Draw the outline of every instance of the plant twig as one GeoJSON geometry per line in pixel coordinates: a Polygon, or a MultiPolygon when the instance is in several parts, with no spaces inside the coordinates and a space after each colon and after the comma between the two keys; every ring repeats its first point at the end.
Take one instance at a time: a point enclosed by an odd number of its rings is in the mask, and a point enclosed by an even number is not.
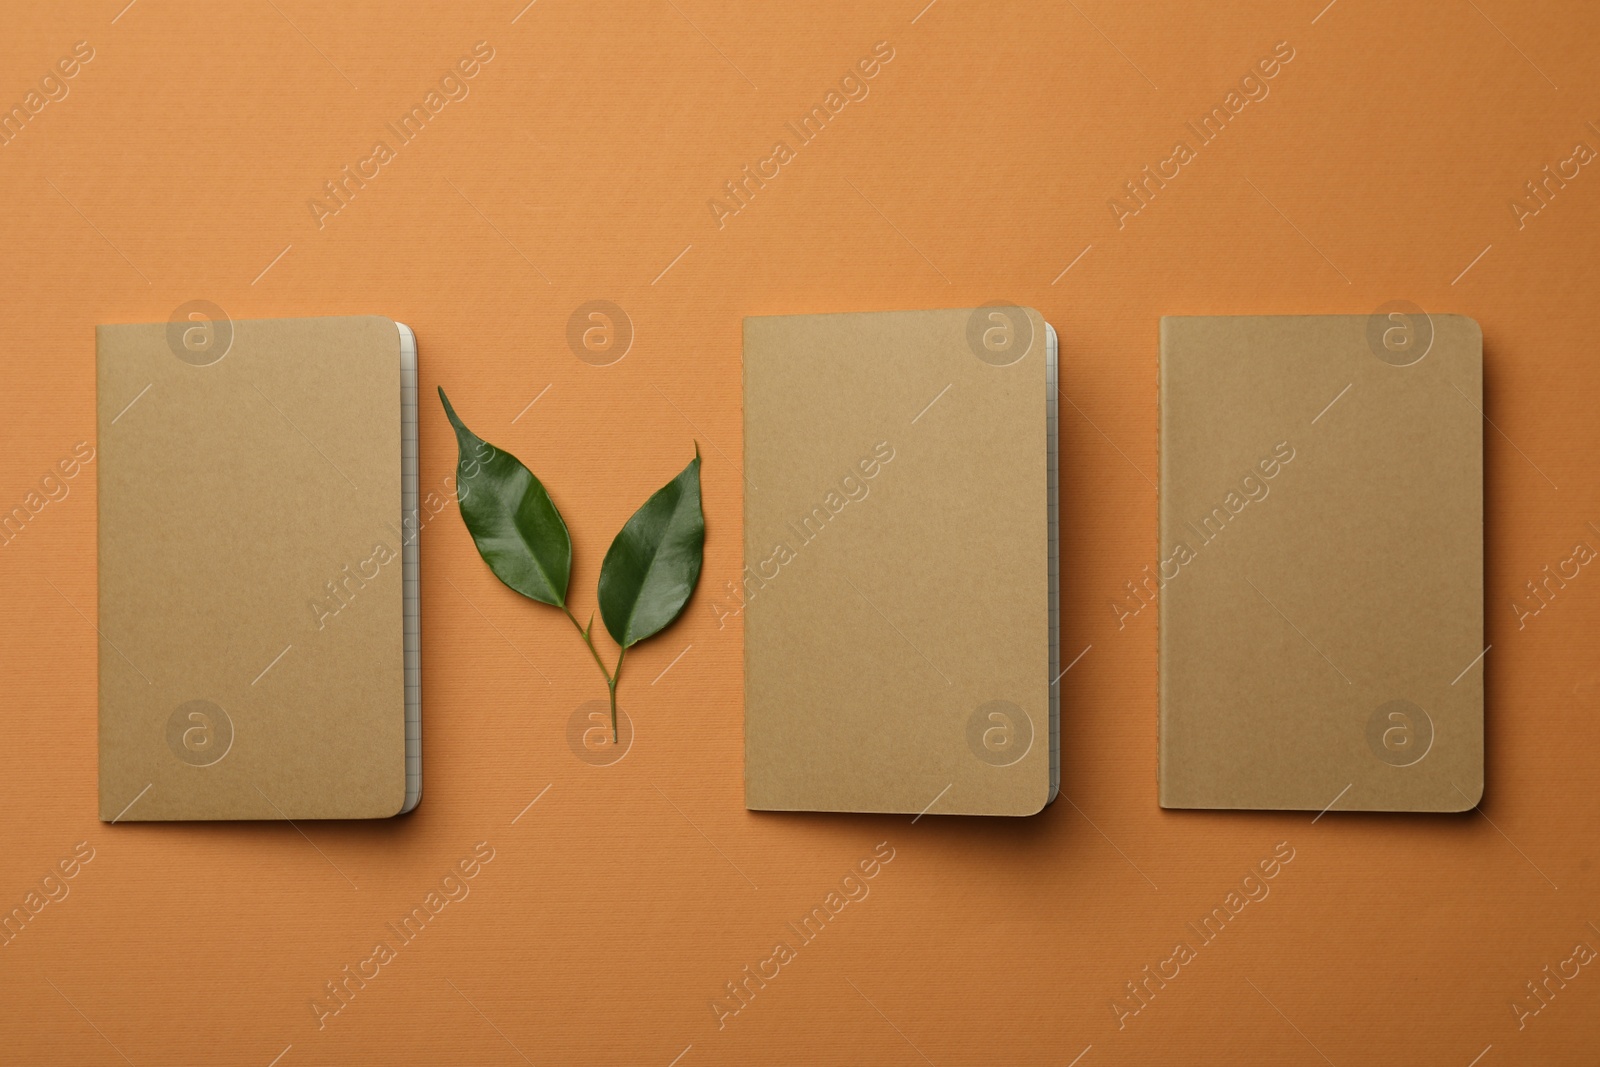
{"type": "Polygon", "coordinates": [[[619,651],[619,655],[616,667],[610,682],[611,715],[613,730],[613,744],[618,743],[617,709],[616,702],[616,689],[620,676],[620,671],[627,647],[621,647],[619,651]]]}
{"type": "Polygon", "coordinates": [[[613,743],[618,743],[618,731],[616,697],[616,688],[620,675],[620,671],[627,648],[620,648],[617,664],[613,671],[608,672],[592,640],[592,615],[588,629],[580,624],[568,608],[564,604],[561,608],[577,630],[589,649],[608,686],[613,732],[613,743]]]}
{"type": "Polygon", "coordinates": [[[563,606],[562,610],[573,624],[589,649],[602,674],[606,678],[608,685],[613,684],[612,677],[607,671],[593,643],[589,632],[578,622],[569,609],[563,606]]]}

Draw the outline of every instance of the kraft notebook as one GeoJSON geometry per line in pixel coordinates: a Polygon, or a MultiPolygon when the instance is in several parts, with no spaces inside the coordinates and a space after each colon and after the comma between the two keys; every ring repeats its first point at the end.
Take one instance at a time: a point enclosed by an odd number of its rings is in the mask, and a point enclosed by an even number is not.
{"type": "Polygon", "coordinates": [[[377,316],[233,322],[196,317],[169,323],[97,328],[99,668],[99,807],[101,820],[374,818],[410,810],[420,798],[420,629],[416,532],[417,459],[415,338],[409,328],[377,316]]]}
{"type": "Polygon", "coordinates": [[[1139,597],[1159,600],[1159,794],[1163,807],[1460,812],[1476,805],[1483,789],[1484,654],[1482,341],[1478,324],[1462,316],[1397,313],[1341,316],[1169,317],[1161,319],[1159,561],[1141,579],[1139,597]]]}
{"type": "Polygon", "coordinates": [[[1058,627],[1056,539],[1055,333],[1033,309],[998,306],[974,309],[746,318],[744,325],[744,572],[732,594],[745,631],[746,804],[749,809],[1004,815],[1036,814],[1056,795],[1059,776],[1058,627]]]}

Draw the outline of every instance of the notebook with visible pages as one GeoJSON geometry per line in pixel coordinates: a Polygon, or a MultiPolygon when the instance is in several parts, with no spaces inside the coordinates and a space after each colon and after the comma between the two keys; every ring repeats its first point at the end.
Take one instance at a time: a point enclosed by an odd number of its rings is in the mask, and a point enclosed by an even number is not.
{"type": "Polygon", "coordinates": [[[999,305],[974,309],[746,318],[744,326],[744,572],[733,593],[745,632],[746,803],[749,809],[1004,815],[1033,815],[1055,798],[1059,783],[1059,622],[1056,517],[1056,335],[1035,310],[999,305]]]}
{"type": "Polygon", "coordinates": [[[164,324],[102,326],[97,329],[99,666],[99,810],[103,821],[376,818],[411,810],[421,793],[420,616],[417,526],[416,338],[409,328],[377,316],[228,322],[198,315],[164,324]]]}
{"type": "Polygon", "coordinates": [[[1484,732],[1483,376],[1481,331],[1471,318],[1408,310],[1349,316],[1166,317],[1161,321],[1159,560],[1145,576],[1149,596],[1159,596],[1159,796],[1163,807],[1456,812],[1474,807],[1482,794],[1484,732]]]}

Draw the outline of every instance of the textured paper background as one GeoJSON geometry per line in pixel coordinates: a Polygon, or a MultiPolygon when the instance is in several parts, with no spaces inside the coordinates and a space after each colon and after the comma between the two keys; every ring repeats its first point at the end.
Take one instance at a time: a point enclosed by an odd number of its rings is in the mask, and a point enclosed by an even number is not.
{"type": "MultiPolygon", "coordinates": [[[[417,814],[380,825],[102,826],[95,818],[94,464],[0,549],[0,716],[0,905],[12,909],[84,840],[96,857],[0,951],[1,1059],[143,1064],[525,1062],[699,1064],[761,1061],[1105,1064],[1279,1062],[1352,1064],[1584,1063],[1600,1038],[1600,974],[1588,965],[1519,1030],[1510,1002],[1598,933],[1600,576],[1587,567],[1520,629],[1512,602],[1596,533],[1596,243],[1600,190],[1588,166],[1520,229],[1507,203],[1595,134],[1600,16],[1581,3],[1335,3],[817,4],[791,9],[700,1],[416,6],[114,1],[5,8],[0,102],[17,101],[81,39],[96,57],[1,151],[0,505],[14,508],[94,428],[94,323],[160,320],[199,297],[241,318],[380,312],[417,328],[424,395],[443,383],[469,423],[535,465],[576,527],[576,604],[588,607],[604,547],[632,510],[703,445],[708,564],[685,622],[629,658],[622,701],[638,720],[633,752],[608,769],[579,762],[565,743],[570,713],[605,691],[566,621],[509,594],[482,566],[451,508],[423,528],[428,786],[417,814]],[[1156,341],[1160,314],[1368,313],[1394,298],[1478,318],[1485,332],[1486,407],[1488,788],[1481,813],[1438,817],[1160,812],[1155,797],[1155,611],[1119,618],[1111,608],[1155,558],[1156,341]],[[977,305],[997,298],[1035,307],[1061,330],[1064,659],[1063,800],[1028,821],[757,815],[742,805],[739,622],[713,613],[739,564],[739,322],[749,314],[977,305]],[[495,58],[320,231],[305,207],[481,39],[495,58]],[[1121,230],[1106,204],[1283,39],[1296,57],[1121,230]],[[882,40],[896,56],[746,207],[719,230],[707,205],[882,40]],[[321,1031],[308,1005],[483,840],[495,859],[321,1031]],[[1110,1005],[1285,840],[1295,852],[1270,887],[1120,1030],[1110,1005]],[[722,1029],[708,1006],[884,840],[895,858],[722,1029]],[[625,306],[636,332],[625,359],[597,369],[568,350],[567,319],[591,299],[625,306]]],[[[445,487],[456,451],[442,414],[428,405],[422,427],[424,489],[445,487]]]]}

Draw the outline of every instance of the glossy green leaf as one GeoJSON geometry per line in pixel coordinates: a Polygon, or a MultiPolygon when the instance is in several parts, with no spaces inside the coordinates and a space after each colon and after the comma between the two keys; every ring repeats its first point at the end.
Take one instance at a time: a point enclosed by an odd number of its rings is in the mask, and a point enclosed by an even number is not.
{"type": "Polygon", "coordinates": [[[572,546],[568,528],[542,484],[516,457],[485,442],[462,424],[441,387],[438,393],[457,436],[459,451],[456,481],[461,515],[482,557],[502,583],[533,600],[564,608],[570,578],[572,546]]]}
{"type": "Polygon", "coordinates": [[[599,579],[599,606],[606,628],[616,642],[624,649],[661,631],[682,612],[698,580],[702,565],[705,530],[701,499],[699,449],[694,458],[679,475],[653,495],[627,522],[604,557],[599,579]]]}

